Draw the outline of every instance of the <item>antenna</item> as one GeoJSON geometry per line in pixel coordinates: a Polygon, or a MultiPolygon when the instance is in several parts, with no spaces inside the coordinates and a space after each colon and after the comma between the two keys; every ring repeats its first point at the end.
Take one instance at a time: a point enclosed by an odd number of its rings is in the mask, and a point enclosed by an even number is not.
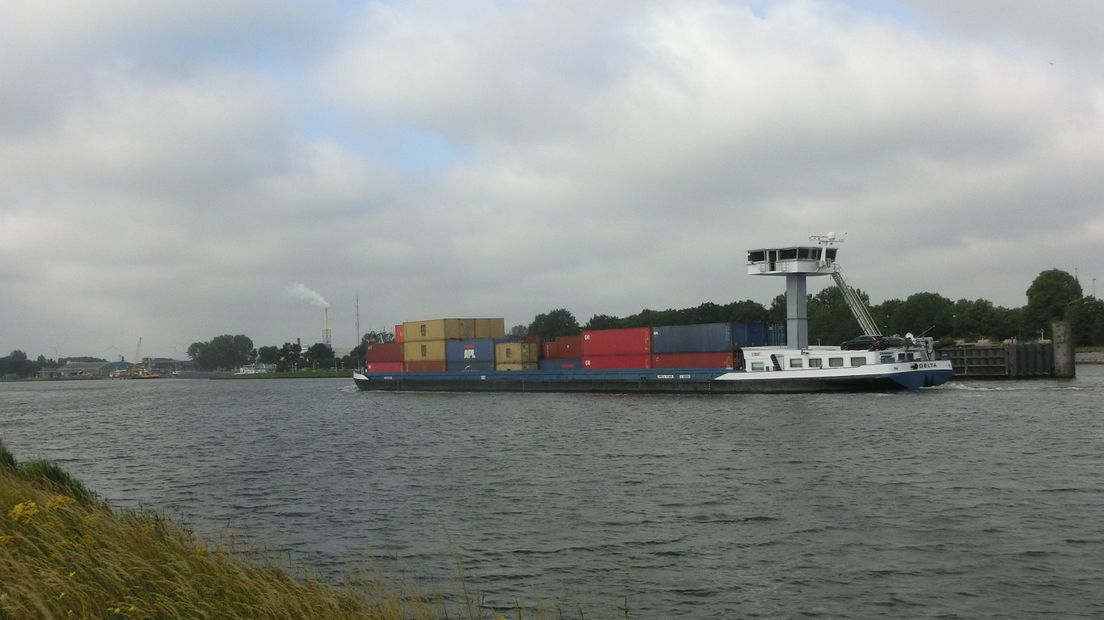
{"type": "Polygon", "coordinates": [[[360,346],[362,344],[363,336],[360,330],[359,302],[359,294],[355,298],[356,324],[356,346],[360,346]]]}

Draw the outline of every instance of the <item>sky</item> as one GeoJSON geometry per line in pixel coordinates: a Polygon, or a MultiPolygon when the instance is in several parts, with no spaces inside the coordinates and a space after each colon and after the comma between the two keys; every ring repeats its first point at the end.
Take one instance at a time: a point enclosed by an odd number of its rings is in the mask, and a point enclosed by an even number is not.
{"type": "MultiPolygon", "coordinates": [[[[1055,267],[1075,274],[1091,294],[1104,241],[1104,2],[1063,0],[1045,3],[988,0],[516,1],[411,2],[200,0],[190,2],[11,0],[0,23],[0,355],[133,357],[141,337],[141,355],[186,358],[187,345],[223,334],[246,334],[257,346],[320,342],[327,307],[335,349],[355,345],[357,311],[362,332],[429,317],[505,317],[507,325],[528,324],[537,313],[565,307],[578,318],[751,299],[768,306],[785,281],[746,275],[746,249],[807,244],[810,235],[836,232],[843,273],[875,303],[924,291],[1018,307],[1038,273],[1055,267]]],[[[812,294],[831,282],[821,277],[809,283],[812,294]]]]}

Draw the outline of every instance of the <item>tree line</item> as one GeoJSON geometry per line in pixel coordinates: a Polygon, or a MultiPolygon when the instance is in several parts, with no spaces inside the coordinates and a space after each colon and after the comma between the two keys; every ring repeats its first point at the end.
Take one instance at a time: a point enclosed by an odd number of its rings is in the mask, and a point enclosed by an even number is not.
{"type": "MultiPolygon", "coordinates": [[[[1027,305],[1017,308],[1004,308],[984,299],[966,299],[952,300],[937,293],[919,292],[902,299],[891,299],[871,305],[867,293],[857,290],[884,334],[930,336],[946,344],[958,340],[973,342],[984,339],[996,341],[1037,339],[1050,336],[1052,322],[1063,320],[1071,322],[1076,346],[1104,346],[1104,303],[1092,296],[1086,296],[1076,278],[1063,270],[1051,269],[1040,273],[1027,289],[1027,305]]],[[[561,308],[537,315],[526,331],[530,335],[546,338],[577,334],[583,329],[601,329],[722,322],[783,324],[786,319],[786,297],[782,294],[777,296],[768,307],[751,300],[737,301],[723,305],[707,302],[693,308],[658,310],[645,309],[625,317],[598,314],[581,326],[568,310],[561,308]]],[[[833,285],[807,298],[810,342],[828,345],[838,344],[859,334],[861,330],[838,288],[833,285]]]]}
{"type": "MultiPolygon", "coordinates": [[[[886,335],[910,333],[934,337],[945,345],[957,340],[1028,340],[1050,336],[1051,322],[1063,320],[1071,323],[1076,346],[1104,346],[1104,301],[1086,295],[1076,278],[1063,270],[1052,269],[1041,272],[1026,289],[1027,304],[1017,308],[1000,307],[985,299],[953,300],[936,293],[924,292],[871,305],[867,293],[857,291],[886,335]]],[[[518,325],[510,330],[512,336],[537,336],[546,339],[579,334],[582,330],[724,322],[783,324],[786,317],[785,294],[777,296],[768,307],[749,299],[720,305],[709,301],[693,308],[658,310],[645,309],[624,318],[598,313],[581,326],[569,310],[561,308],[538,314],[528,326],[518,325]]],[[[321,342],[305,347],[291,342],[254,348],[253,340],[243,335],[223,335],[188,346],[187,354],[200,370],[230,370],[253,363],[273,365],[279,371],[360,367],[366,345],[394,341],[393,332],[368,331],[350,354],[338,359],[331,347],[321,342]]],[[[861,331],[837,287],[831,286],[808,298],[809,341],[831,346],[858,335],[861,331]]],[[[57,368],[69,361],[107,361],[90,357],[48,359],[41,355],[32,361],[24,351],[16,350],[0,359],[0,379],[35,376],[43,369],[57,368]]]]}
{"type": "Polygon", "coordinates": [[[361,342],[348,355],[338,358],[330,345],[323,343],[316,343],[304,348],[300,343],[285,342],[282,346],[270,345],[254,348],[253,340],[243,335],[222,335],[205,342],[196,342],[189,346],[187,353],[199,370],[231,370],[256,363],[274,366],[278,373],[310,368],[316,369],[353,368],[359,366],[364,354],[365,345],[394,341],[394,334],[383,331],[370,331],[362,336],[361,342]]]}

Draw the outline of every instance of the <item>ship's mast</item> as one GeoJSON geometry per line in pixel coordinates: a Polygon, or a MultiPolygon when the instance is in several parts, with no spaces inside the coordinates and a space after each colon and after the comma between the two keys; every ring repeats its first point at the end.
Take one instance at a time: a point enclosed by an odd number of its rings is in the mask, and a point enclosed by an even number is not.
{"type": "Polygon", "coordinates": [[[786,276],[787,332],[787,348],[804,349],[809,345],[808,326],[807,293],[806,280],[808,276],[831,275],[840,289],[847,305],[866,335],[882,335],[859,296],[845,281],[836,262],[837,249],[831,245],[840,241],[833,232],[826,235],[814,235],[809,239],[817,242],[817,246],[797,246],[752,250],[748,251],[747,272],[752,275],[786,276]]]}

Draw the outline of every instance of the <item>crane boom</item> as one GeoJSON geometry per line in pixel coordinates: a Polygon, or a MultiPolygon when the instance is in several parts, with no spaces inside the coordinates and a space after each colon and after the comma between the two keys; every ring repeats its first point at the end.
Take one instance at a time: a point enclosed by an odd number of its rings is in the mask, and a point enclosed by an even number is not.
{"type": "Polygon", "coordinates": [[[817,242],[821,247],[821,256],[819,264],[829,267],[831,275],[841,292],[845,302],[865,335],[882,336],[881,331],[870,314],[866,305],[852,287],[847,283],[840,270],[838,263],[828,260],[827,248],[833,244],[843,242],[834,232],[830,232],[826,235],[813,235],[809,239],[817,242]]]}
{"type": "Polygon", "coordinates": [[[880,330],[874,321],[865,304],[852,287],[847,282],[837,267],[831,274],[837,286],[841,290],[844,299],[855,318],[859,324],[865,335],[879,336],[882,335],[880,330]]]}

